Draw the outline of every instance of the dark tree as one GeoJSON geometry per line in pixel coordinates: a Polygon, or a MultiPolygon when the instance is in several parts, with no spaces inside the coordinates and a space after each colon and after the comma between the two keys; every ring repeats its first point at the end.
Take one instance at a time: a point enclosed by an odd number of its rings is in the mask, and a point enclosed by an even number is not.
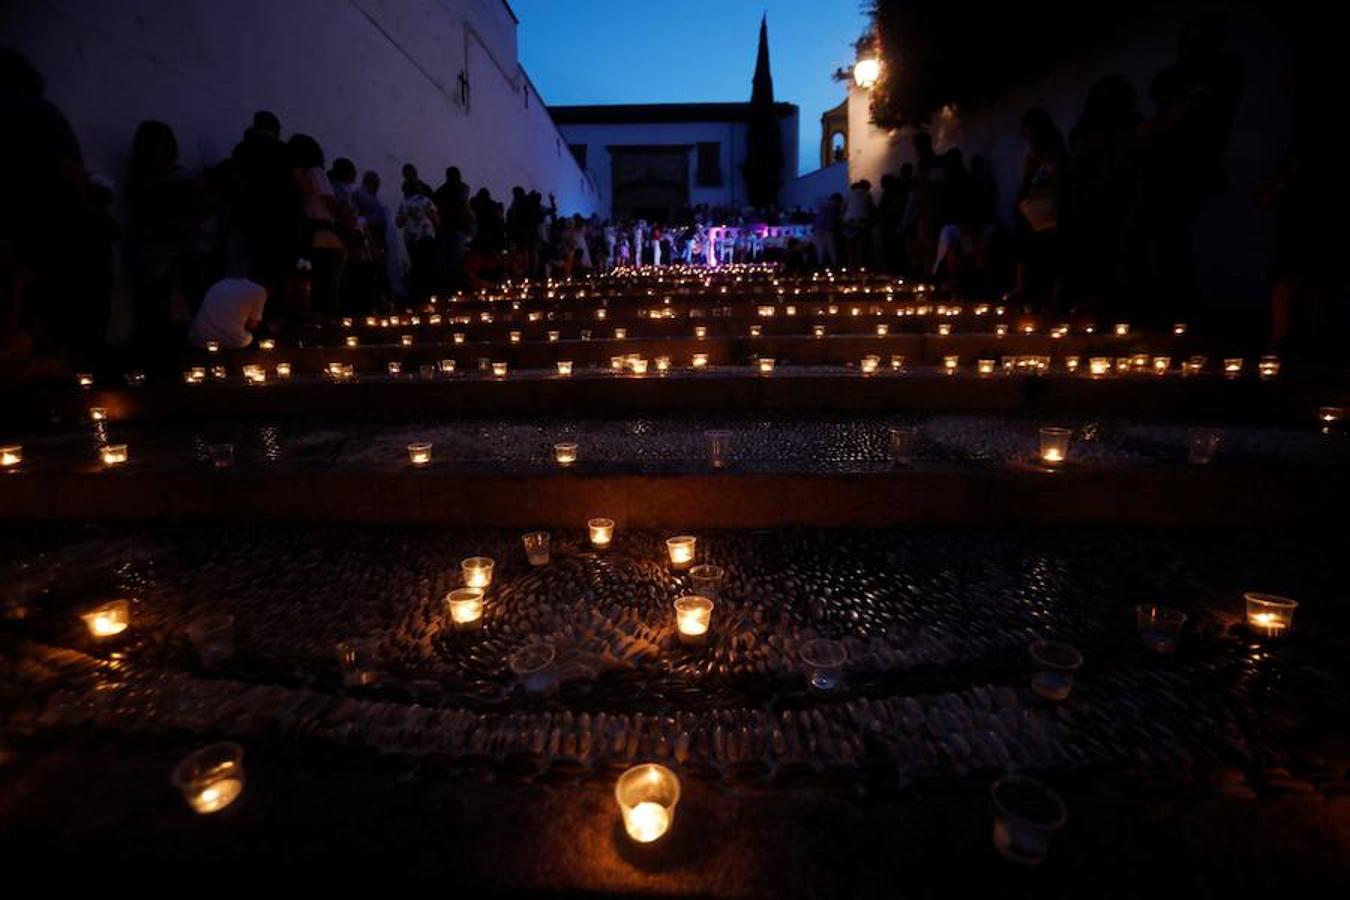
{"type": "Polygon", "coordinates": [[[759,40],[758,53],[749,112],[746,161],[742,168],[747,184],[750,204],[762,208],[776,203],[782,181],[783,155],[778,107],[775,106],[772,77],[770,69],[766,19],[762,19],[759,40]]]}

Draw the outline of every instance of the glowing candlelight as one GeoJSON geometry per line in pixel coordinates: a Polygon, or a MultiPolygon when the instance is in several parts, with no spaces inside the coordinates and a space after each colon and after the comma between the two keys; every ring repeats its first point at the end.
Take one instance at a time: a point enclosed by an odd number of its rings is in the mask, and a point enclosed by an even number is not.
{"type": "Polygon", "coordinates": [[[762,334],[762,326],[758,325],[751,325],[749,328],[749,337],[760,337],[762,334]]]}
{"type": "Polygon", "coordinates": [[[1224,358],[1224,373],[1226,378],[1231,379],[1237,379],[1240,375],[1245,361],[1241,358],[1224,358]]]}
{"type": "Polygon", "coordinates": [[[574,464],[577,459],[578,444],[574,442],[562,442],[554,444],[555,461],[560,465],[565,467],[574,464]]]}
{"type": "Polygon", "coordinates": [[[0,468],[10,468],[18,466],[22,461],[23,456],[21,445],[9,445],[5,446],[0,446],[0,468]]]}
{"type": "Polygon", "coordinates": [[[941,336],[950,336],[952,329],[952,324],[945,322],[937,324],[937,333],[941,336]]]}
{"type": "Polygon", "coordinates": [[[888,335],[889,331],[889,326],[886,324],[876,324],[876,335],[879,337],[884,337],[888,335]]]}
{"type": "Polygon", "coordinates": [[[551,330],[547,332],[547,338],[549,342],[559,342],[561,335],[559,330],[551,330]]]}
{"type": "Polygon", "coordinates": [[[415,467],[423,467],[429,464],[432,458],[432,444],[424,442],[415,442],[408,444],[407,448],[410,464],[415,467]]]}
{"type": "Polygon", "coordinates": [[[477,556],[461,560],[462,575],[465,586],[472,588],[488,589],[492,581],[495,563],[492,558],[477,556]]]}
{"type": "Polygon", "coordinates": [[[208,353],[214,354],[219,352],[220,348],[219,342],[215,341],[207,341],[205,348],[208,353]]]}
{"type": "Polygon", "coordinates": [[[994,373],[995,369],[995,360],[988,358],[982,358],[977,361],[977,372],[981,375],[990,375],[994,373]]]}
{"type": "Polygon", "coordinates": [[[467,587],[453,590],[445,596],[452,631],[473,631],[481,629],[483,623],[484,603],[484,589],[477,587],[467,587]]]}
{"type": "Polygon", "coordinates": [[[128,459],[128,448],[126,444],[107,444],[100,447],[100,457],[103,464],[108,467],[118,466],[126,463],[128,459]]]}
{"type": "Polygon", "coordinates": [[[1039,430],[1040,440],[1040,460],[1043,465],[1051,467],[1059,466],[1066,460],[1072,433],[1071,429],[1059,427],[1044,427],[1039,430]]]}
{"type": "Polygon", "coordinates": [[[549,532],[543,531],[535,531],[522,535],[522,541],[529,565],[537,567],[547,565],[550,560],[550,552],[551,540],[549,532]]]}
{"type": "Polygon", "coordinates": [[[466,340],[466,334],[463,332],[456,332],[452,334],[452,340],[454,344],[464,344],[466,340]]]}
{"type": "Polygon", "coordinates": [[[522,339],[522,331],[514,330],[509,332],[508,338],[510,343],[515,344],[519,344],[522,339]]]}
{"type": "Polygon", "coordinates": [[[1074,373],[1078,370],[1080,363],[1080,357],[1076,355],[1069,355],[1065,357],[1065,367],[1068,372],[1074,373]]]}
{"type": "Polygon", "coordinates": [[[823,338],[826,333],[826,326],[819,324],[813,326],[813,334],[815,338],[823,338]]]}
{"type": "Polygon", "coordinates": [[[212,814],[224,809],[236,801],[244,789],[245,779],[242,746],[232,742],[222,742],[197,750],[179,763],[173,771],[171,779],[189,806],[198,814],[212,814]]]}
{"type": "Polygon", "coordinates": [[[637,843],[649,843],[657,840],[667,833],[673,824],[676,806],[680,798],[680,783],[675,774],[665,767],[657,764],[644,764],[625,771],[616,783],[615,796],[620,808],[626,833],[637,843]]]}
{"type": "Polygon", "coordinates": [[[1127,323],[1116,323],[1114,326],[1114,332],[1117,337],[1127,337],[1130,332],[1130,325],[1127,323]]]}
{"type": "Polygon", "coordinates": [[[191,385],[204,383],[206,377],[207,371],[205,367],[192,367],[184,372],[184,379],[185,383],[191,385]]]}
{"type": "Polygon", "coordinates": [[[400,361],[390,361],[387,365],[387,371],[390,376],[400,376],[402,369],[400,361]]]}
{"type": "Polygon", "coordinates": [[[557,374],[560,376],[570,376],[573,371],[573,362],[569,360],[562,360],[557,362],[557,374]]]}
{"type": "Polygon", "coordinates": [[[402,347],[411,347],[413,344],[413,335],[409,334],[403,334],[400,339],[400,343],[402,347]]]}
{"type": "Polygon", "coordinates": [[[276,343],[274,339],[268,338],[259,342],[259,349],[266,351],[270,351],[275,349],[276,343]]]}
{"type": "Polygon", "coordinates": [[[617,340],[623,340],[627,339],[627,328],[617,327],[614,330],[614,338],[617,340]]]}
{"type": "Polygon", "coordinates": [[[1297,601],[1276,595],[1252,592],[1245,594],[1247,626],[1257,635],[1268,638],[1278,638],[1284,635],[1292,626],[1293,615],[1298,605],[1297,601]]]}
{"type": "Polygon", "coordinates": [[[1280,361],[1278,356],[1272,355],[1267,355],[1261,357],[1258,363],[1258,374],[1261,379],[1266,380],[1271,379],[1278,375],[1280,370],[1280,361]]]}
{"type": "Polygon", "coordinates": [[[707,641],[714,604],[708,597],[699,595],[684,595],[675,600],[674,605],[678,637],[681,643],[688,646],[701,646],[707,641]]]}
{"type": "Polygon", "coordinates": [[[906,360],[905,355],[893,354],[890,358],[891,367],[893,371],[900,371],[904,369],[906,360]]]}
{"type": "Polygon", "coordinates": [[[508,363],[504,361],[494,361],[491,365],[493,375],[498,378],[505,378],[508,372],[508,363]]]}
{"type": "Polygon", "coordinates": [[[1171,357],[1165,356],[1156,356],[1152,358],[1152,363],[1154,374],[1161,376],[1166,375],[1170,369],[1171,363],[1171,357]]]}
{"type": "Polygon", "coordinates": [[[1173,334],[1178,336],[1185,335],[1188,325],[1184,323],[1177,323],[1173,325],[1173,334]]]}
{"type": "Polygon", "coordinates": [[[600,517],[590,519],[587,523],[590,543],[594,549],[599,550],[607,549],[612,543],[615,524],[612,519],[600,517]]]}
{"type": "Polygon", "coordinates": [[[452,375],[456,369],[456,361],[453,359],[442,359],[439,363],[439,370],[442,375],[452,375]]]}
{"type": "Polygon", "coordinates": [[[630,369],[634,375],[646,375],[648,368],[648,360],[640,357],[630,361],[630,369]]]}
{"type": "Polygon", "coordinates": [[[1006,336],[1008,332],[1008,325],[1004,324],[997,324],[995,327],[995,335],[1001,338],[1006,336]]]}
{"type": "Polygon", "coordinates": [[[292,365],[288,362],[280,362],[276,364],[275,371],[278,378],[287,379],[291,377],[292,373],[292,365]]]}
{"type": "Polygon", "coordinates": [[[76,373],[76,380],[78,385],[83,388],[90,388],[94,383],[94,379],[92,374],[86,373],[76,373]]]}
{"type": "Polygon", "coordinates": [[[666,542],[671,569],[682,570],[688,568],[692,563],[695,555],[697,537],[689,535],[682,535],[668,538],[666,542]]]}
{"type": "Polygon", "coordinates": [[[693,353],[691,361],[692,368],[702,368],[707,366],[709,357],[708,353],[693,353]]]}
{"type": "Polygon", "coordinates": [[[866,375],[876,373],[880,362],[880,357],[875,355],[869,355],[863,357],[860,362],[860,369],[861,373],[866,375]]]}
{"type": "Polygon", "coordinates": [[[264,384],[266,381],[266,371],[264,366],[253,364],[243,366],[243,374],[246,382],[253,385],[264,384]]]}
{"type": "Polygon", "coordinates": [[[944,372],[948,375],[954,375],[958,371],[959,365],[959,356],[955,355],[948,355],[943,357],[944,372]]]}
{"type": "Polygon", "coordinates": [[[1091,357],[1089,360],[1089,371],[1092,376],[1097,377],[1102,377],[1108,375],[1111,370],[1111,360],[1106,357],[1091,357]]]}
{"type": "Polygon", "coordinates": [[[699,325],[694,327],[694,335],[696,339],[704,339],[707,337],[708,329],[706,325],[699,325]]]}
{"type": "Polygon", "coordinates": [[[107,416],[107,412],[106,408],[100,407],[91,407],[89,410],[89,416],[91,421],[97,422],[106,420],[107,416]]]}
{"type": "Polygon", "coordinates": [[[223,365],[217,365],[210,368],[209,373],[213,379],[222,381],[227,379],[227,368],[223,365]]]}
{"type": "Polygon", "coordinates": [[[1323,406],[1318,409],[1317,419],[1325,426],[1328,427],[1340,422],[1344,416],[1344,408],[1337,406],[1323,406]]]}
{"type": "Polygon", "coordinates": [[[758,370],[760,374],[765,375],[770,374],[774,371],[775,363],[775,358],[761,357],[758,360],[758,370]]]}
{"type": "Polygon", "coordinates": [[[120,634],[129,627],[130,609],[129,601],[123,598],[105,603],[80,615],[92,637],[105,638],[120,634]]]}
{"type": "Polygon", "coordinates": [[[671,363],[671,357],[663,355],[656,357],[655,362],[656,369],[660,373],[665,373],[670,369],[671,363]]]}

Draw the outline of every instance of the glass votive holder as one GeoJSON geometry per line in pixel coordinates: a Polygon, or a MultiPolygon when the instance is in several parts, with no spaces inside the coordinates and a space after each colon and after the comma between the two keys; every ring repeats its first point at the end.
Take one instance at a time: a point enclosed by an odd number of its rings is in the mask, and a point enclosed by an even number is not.
{"type": "Polygon", "coordinates": [[[187,625],[185,631],[204,668],[213,668],[229,660],[234,655],[235,639],[235,619],[231,614],[214,613],[198,616],[187,625]]]}
{"type": "Polygon", "coordinates": [[[400,345],[403,347],[412,347],[414,340],[413,335],[409,334],[403,334],[400,339],[400,345]]]}
{"type": "Polygon", "coordinates": [[[1188,430],[1188,463],[1195,465],[1206,465],[1213,462],[1222,441],[1222,431],[1216,428],[1208,427],[1196,427],[1188,430]]]}
{"type": "Polygon", "coordinates": [[[654,363],[658,373],[665,373],[671,368],[671,357],[667,355],[656,356],[654,363]]]}
{"type": "Polygon", "coordinates": [[[890,358],[891,367],[893,371],[901,371],[905,368],[906,358],[904,355],[897,354],[893,354],[890,358]]]}
{"type": "Polygon", "coordinates": [[[424,467],[430,464],[432,457],[432,444],[425,442],[415,442],[407,444],[407,451],[410,464],[414,467],[424,467]]]}
{"type": "Polygon", "coordinates": [[[493,375],[498,378],[504,378],[508,372],[508,363],[503,361],[494,361],[491,365],[493,375]]]}
{"type": "Polygon", "coordinates": [[[1030,655],[1037,670],[1031,677],[1031,688],[1038,695],[1047,700],[1058,702],[1067,699],[1073,689],[1076,671],[1081,667],[1083,660],[1082,654],[1074,647],[1065,643],[1046,641],[1037,641],[1030,646],[1030,655]]]}
{"type": "Polygon", "coordinates": [[[437,368],[433,363],[419,364],[419,376],[424,380],[434,380],[437,372],[437,368]]]}
{"type": "Polygon", "coordinates": [[[648,370],[648,360],[640,357],[629,361],[629,366],[633,375],[645,375],[648,370]]]}
{"type": "Polygon", "coordinates": [[[679,571],[688,568],[692,563],[695,556],[697,537],[690,535],[680,535],[666,539],[670,568],[679,571]]]}
{"type": "Polygon", "coordinates": [[[361,686],[373,684],[379,679],[379,654],[377,640],[365,638],[354,638],[337,644],[337,653],[344,686],[361,686]]]}
{"type": "Polygon", "coordinates": [[[758,369],[759,373],[764,375],[771,374],[774,370],[776,361],[774,358],[760,357],[757,361],[758,369]]]}
{"type": "Polygon", "coordinates": [[[1266,355],[1261,357],[1258,363],[1258,374],[1261,379],[1266,380],[1274,378],[1279,374],[1280,368],[1280,360],[1278,356],[1274,355],[1266,355]]]}
{"type": "Polygon", "coordinates": [[[456,332],[452,334],[452,342],[455,344],[465,344],[467,335],[463,332],[456,332]]]}
{"type": "Polygon", "coordinates": [[[865,375],[873,374],[877,371],[880,361],[880,357],[875,355],[867,355],[861,359],[859,368],[861,373],[865,375]]]}
{"type": "Polygon", "coordinates": [[[107,412],[106,408],[100,407],[90,407],[88,412],[90,420],[95,422],[104,421],[107,419],[107,412]]]}
{"type": "Polygon", "coordinates": [[[514,330],[509,332],[508,338],[510,343],[515,344],[521,343],[522,337],[522,331],[514,330]]]}
{"type": "Polygon", "coordinates": [[[1165,356],[1154,356],[1152,359],[1152,369],[1155,375],[1162,376],[1166,375],[1170,369],[1171,365],[1171,357],[1165,356]]]}
{"type": "Polygon", "coordinates": [[[675,599],[674,606],[678,638],[681,644],[688,646],[704,646],[707,642],[711,617],[714,607],[713,599],[702,595],[686,595],[675,599]]]}
{"type": "Polygon", "coordinates": [[[1261,637],[1274,639],[1282,637],[1291,629],[1294,613],[1298,605],[1297,601],[1277,595],[1252,592],[1244,594],[1246,609],[1246,619],[1248,627],[1253,633],[1261,637]]]}
{"type": "Polygon", "coordinates": [[[550,643],[542,642],[527,645],[511,654],[508,660],[509,666],[527,695],[548,696],[556,692],[559,685],[559,674],[556,658],[556,648],[550,643]]]}
{"type": "Polygon", "coordinates": [[[620,327],[614,329],[614,339],[619,340],[623,340],[627,339],[627,329],[620,327]]]}
{"type": "Polygon", "coordinates": [[[206,367],[192,367],[184,372],[184,380],[186,384],[193,385],[205,383],[207,372],[206,367]]]}
{"type": "Polygon", "coordinates": [[[1036,866],[1046,858],[1054,835],[1067,821],[1066,807],[1058,794],[1036,779],[1019,775],[1005,775],[996,780],[990,790],[994,808],[993,843],[998,853],[1012,862],[1027,866],[1036,866]]]}
{"type": "Polygon", "coordinates": [[[1344,416],[1344,408],[1337,406],[1323,406],[1318,408],[1317,419],[1324,426],[1331,426],[1337,424],[1343,420],[1344,416]]]}
{"type": "Polygon", "coordinates": [[[888,429],[888,445],[891,462],[897,465],[907,465],[911,462],[913,448],[917,434],[917,429],[909,426],[895,426],[888,429]]]}
{"type": "Polygon", "coordinates": [[[704,325],[699,325],[694,327],[694,335],[696,339],[706,339],[708,332],[708,328],[704,325]]]}
{"type": "Polygon", "coordinates": [[[573,371],[573,361],[557,361],[557,374],[560,376],[566,377],[571,375],[573,371]]]}
{"type": "Polygon", "coordinates": [[[206,351],[211,354],[215,354],[219,352],[220,348],[219,342],[212,340],[214,341],[207,341],[205,345],[206,351]]]}
{"type": "Polygon", "coordinates": [[[549,532],[543,531],[536,531],[523,534],[522,540],[528,563],[536,567],[548,565],[550,561],[551,538],[549,532]]]}
{"type": "Polygon", "coordinates": [[[689,575],[694,594],[714,600],[719,598],[725,576],[724,569],[720,566],[708,564],[700,564],[689,568],[689,575]]]}
{"type": "Polygon", "coordinates": [[[937,332],[939,336],[950,336],[952,329],[952,324],[944,322],[937,325],[937,332]]]}
{"type": "Polygon", "coordinates": [[[602,550],[608,548],[612,542],[615,523],[611,518],[598,517],[589,519],[587,523],[590,543],[595,550],[602,550]]]}
{"type": "Polygon", "coordinates": [[[1114,332],[1116,336],[1121,337],[1129,336],[1130,330],[1130,325],[1127,323],[1116,323],[1114,326],[1114,332]]]}
{"type": "Polygon", "coordinates": [[[118,599],[101,604],[82,613],[81,617],[90,635],[97,639],[112,637],[126,631],[130,622],[130,602],[125,599],[118,599]]]}
{"type": "Polygon", "coordinates": [[[1115,358],[1115,371],[1119,374],[1127,374],[1131,371],[1133,364],[1133,358],[1128,356],[1124,356],[1115,358]]]}
{"type": "Polygon", "coordinates": [[[820,694],[833,694],[842,688],[844,668],[847,662],[847,651],[842,643],[828,639],[814,639],[806,642],[801,646],[799,653],[803,666],[808,688],[813,692],[820,694]]]}
{"type": "Polygon", "coordinates": [[[105,467],[113,467],[123,465],[127,462],[129,457],[128,448],[126,444],[105,444],[100,449],[100,459],[105,467]]]}
{"type": "Polygon", "coordinates": [[[234,742],[220,742],[196,750],[178,763],[171,775],[172,784],[178,788],[189,807],[199,814],[211,814],[221,811],[236,801],[245,787],[245,775],[242,746],[234,742]]]}
{"type": "Polygon", "coordinates": [[[813,326],[812,331],[815,338],[819,339],[824,337],[826,333],[826,326],[818,324],[813,326]]]}
{"type": "Polygon", "coordinates": [[[566,467],[573,464],[577,461],[578,451],[578,444],[574,442],[560,442],[554,444],[554,452],[555,460],[558,465],[566,467]]]}
{"type": "Polygon", "coordinates": [[[453,375],[456,369],[456,361],[453,359],[443,359],[439,361],[439,370],[442,375],[453,375]]]}
{"type": "Polygon", "coordinates": [[[1089,374],[1094,377],[1102,377],[1111,373],[1111,360],[1106,357],[1091,357],[1089,360],[1089,374]]]}
{"type": "Polygon", "coordinates": [[[209,373],[212,379],[219,381],[225,381],[228,377],[227,367],[223,365],[210,366],[209,373]]]}
{"type": "Polygon", "coordinates": [[[977,373],[982,376],[992,375],[995,371],[996,364],[994,359],[988,358],[982,358],[977,360],[977,373]]]}
{"type": "Polygon", "coordinates": [[[1064,357],[1065,370],[1071,373],[1076,373],[1080,366],[1080,357],[1077,355],[1068,355],[1064,357]]]}
{"type": "Polygon", "coordinates": [[[279,379],[289,379],[292,375],[292,364],[288,362],[278,362],[275,367],[275,373],[279,379]]]}
{"type": "Polygon", "coordinates": [[[1174,335],[1179,336],[1184,335],[1186,332],[1188,327],[1186,323],[1175,323],[1172,330],[1174,335]]]}
{"type": "Polygon", "coordinates": [[[694,368],[703,368],[708,365],[709,357],[708,353],[694,353],[691,358],[691,366],[694,368]]]}
{"type": "Polygon", "coordinates": [[[954,375],[958,371],[960,359],[958,355],[948,355],[943,357],[943,368],[946,375],[954,375]]]}
{"type": "Polygon", "coordinates": [[[389,375],[395,377],[399,376],[402,371],[402,366],[400,361],[390,361],[387,365],[387,370],[389,375]]]}
{"type": "Polygon", "coordinates": [[[93,386],[94,382],[94,376],[90,373],[77,373],[75,377],[78,385],[82,388],[89,388],[93,386]]]}
{"type": "Polygon", "coordinates": [[[487,589],[491,585],[495,564],[492,558],[477,556],[461,560],[462,575],[465,586],[473,588],[487,589]]]}
{"type": "Polygon", "coordinates": [[[547,332],[547,340],[550,342],[560,342],[561,332],[557,330],[551,330],[547,332]]]}
{"type": "Polygon", "coordinates": [[[6,446],[0,446],[0,468],[7,469],[16,467],[22,463],[23,455],[23,449],[21,445],[8,445],[6,446]]]}
{"type": "Polygon", "coordinates": [[[223,469],[233,467],[235,460],[234,447],[232,443],[215,443],[208,446],[208,455],[214,468],[223,469]]]}
{"type": "Polygon", "coordinates": [[[715,469],[725,468],[729,460],[730,450],[731,432],[727,430],[711,430],[703,432],[710,466],[715,469]]]}
{"type": "Polygon", "coordinates": [[[1040,446],[1039,455],[1040,462],[1043,466],[1054,467],[1062,465],[1067,459],[1072,433],[1071,429],[1060,427],[1044,427],[1039,429],[1040,446]]]}
{"type": "Polygon", "coordinates": [[[1001,338],[1006,336],[1009,328],[1007,324],[997,324],[995,327],[995,335],[1001,338]]]}
{"type": "Polygon", "coordinates": [[[1223,362],[1224,372],[1225,377],[1229,379],[1235,379],[1240,377],[1243,367],[1245,361],[1241,358],[1225,358],[1223,362]]]}
{"type": "Polygon", "coordinates": [[[356,348],[359,344],[359,337],[356,335],[348,335],[345,339],[345,346],[349,348],[356,348]]]}
{"type": "Polygon", "coordinates": [[[876,325],[876,336],[881,337],[886,337],[889,332],[889,326],[885,323],[876,325]]]}
{"type": "Polygon", "coordinates": [[[483,623],[485,589],[478,587],[465,587],[450,591],[446,596],[447,610],[452,630],[464,632],[480,630],[483,623]]]}
{"type": "Polygon", "coordinates": [[[625,831],[632,840],[639,843],[652,843],[668,833],[672,826],[681,791],[679,779],[672,771],[658,764],[649,763],[630,768],[619,777],[615,789],[615,798],[620,808],[625,831]]]}
{"type": "Polygon", "coordinates": [[[1181,631],[1188,618],[1185,613],[1169,607],[1153,604],[1145,604],[1136,607],[1137,628],[1142,642],[1153,652],[1160,655],[1169,655],[1175,653],[1179,642],[1181,631]]]}
{"type": "Polygon", "coordinates": [[[249,364],[242,367],[242,373],[246,384],[255,385],[265,384],[266,380],[266,370],[264,366],[255,364],[249,364]]]}

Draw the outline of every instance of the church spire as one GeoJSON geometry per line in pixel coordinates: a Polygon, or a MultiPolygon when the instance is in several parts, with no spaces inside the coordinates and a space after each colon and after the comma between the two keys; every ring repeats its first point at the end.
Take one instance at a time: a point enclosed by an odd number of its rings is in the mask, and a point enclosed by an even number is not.
{"type": "Polygon", "coordinates": [[[772,104],[774,100],[772,77],[770,69],[767,29],[767,13],[761,19],[756,67],[753,78],[752,103],[765,103],[772,104]]]}

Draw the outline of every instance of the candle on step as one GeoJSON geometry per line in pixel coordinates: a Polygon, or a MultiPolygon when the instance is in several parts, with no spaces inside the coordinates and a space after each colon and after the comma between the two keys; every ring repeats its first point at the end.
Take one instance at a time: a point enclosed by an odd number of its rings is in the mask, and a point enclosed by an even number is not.
{"type": "Polygon", "coordinates": [[[467,558],[461,561],[462,574],[465,586],[473,588],[487,589],[492,581],[495,563],[492,558],[477,556],[467,558]]]}
{"type": "Polygon", "coordinates": [[[706,643],[710,626],[710,621],[714,606],[713,601],[707,597],[699,595],[686,595],[678,598],[674,603],[678,636],[681,643],[690,646],[700,646],[706,643]]]}
{"type": "Polygon", "coordinates": [[[90,634],[96,638],[103,638],[120,634],[129,627],[130,609],[129,600],[119,599],[102,604],[80,615],[90,634]]]}
{"type": "Polygon", "coordinates": [[[667,834],[673,824],[676,806],[680,797],[680,784],[676,775],[666,767],[656,764],[644,764],[625,771],[616,783],[615,796],[621,811],[625,830],[629,837],[639,843],[650,843],[667,834]]]}
{"type": "Polygon", "coordinates": [[[410,464],[415,467],[424,467],[430,463],[432,458],[432,444],[424,442],[409,443],[407,448],[410,464]]]}
{"type": "Polygon", "coordinates": [[[1269,594],[1252,592],[1244,594],[1247,622],[1250,629],[1259,636],[1270,638],[1281,638],[1291,627],[1294,613],[1298,605],[1297,601],[1285,597],[1269,594]]]}
{"type": "Polygon", "coordinates": [[[222,742],[195,751],[176,766],[172,775],[173,784],[179,788],[186,803],[198,814],[213,814],[233,804],[243,791],[245,784],[242,746],[232,742],[222,742]]]}
{"type": "Polygon", "coordinates": [[[691,535],[680,535],[666,539],[669,561],[672,569],[681,570],[688,568],[693,561],[695,555],[697,538],[691,535]]]}
{"type": "Polygon", "coordinates": [[[1071,429],[1059,427],[1045,427],[1040,429],[1040,460],[1043,465],[1052,467],[1062,465],[1066,459],[1072,434],[1071,429]]]}
{"type": "Polygon", "coordinates": [[[608,548],[612,542],[615,523],[611,518],[597,517],[587,521],[590,542],[593,548],[600,550],[608,548]]]}
{"type": "Polygon", "coordinates": [[[456,631],[472,631],[480,629],[483,623],[484,601],[484,589],[477,587],[466,587],[451,591],[446,598],[447,606],[452,629],[456,631]]]}
{"type": "Polygon", "coordinates": [[[128,459],[128,448],[126,444],[107,444],[100,447],[100,458],[104,465],[108,467],[120,466],[126,463],[128,459]]]}

